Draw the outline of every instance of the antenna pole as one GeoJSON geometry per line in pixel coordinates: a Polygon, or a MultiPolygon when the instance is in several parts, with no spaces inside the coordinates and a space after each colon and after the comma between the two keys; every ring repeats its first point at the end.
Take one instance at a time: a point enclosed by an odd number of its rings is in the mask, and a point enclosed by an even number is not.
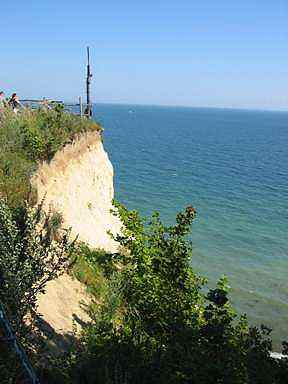
{"type": "Polygon", "coordinates": [[[91,118],[92,114],[92,108],[91,95],[90,88],[92,75],[90,67],[90,54],[89,45],[87,48],[87,73],[86,84],[86,88],[87,104],[85,113],[88,118],[91,118]]]}

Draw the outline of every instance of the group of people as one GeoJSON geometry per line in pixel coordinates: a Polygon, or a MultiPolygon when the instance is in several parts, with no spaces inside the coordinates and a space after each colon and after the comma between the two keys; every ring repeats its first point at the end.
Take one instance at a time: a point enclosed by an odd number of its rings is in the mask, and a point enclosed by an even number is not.
{"type": "Polygon", "coordinates": [[[6,99],[5,94],[3,91],[0,91],[0,110],[8,107],[12,108],[12,109],[16,114],[21,106],[21,102],[20,104],[19,98],[16,93],[12,93],[11,97],[6,99]]]}

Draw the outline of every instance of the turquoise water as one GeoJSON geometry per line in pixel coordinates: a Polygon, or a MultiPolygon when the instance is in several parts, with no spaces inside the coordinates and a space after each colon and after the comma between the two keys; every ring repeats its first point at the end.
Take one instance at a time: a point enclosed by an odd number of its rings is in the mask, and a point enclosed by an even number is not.
{"type": "Polygon", "coordinates": [[[172,223],[177,212],[189,204],[197,208],[198,216],[192,229],[193,251],[192,264],[199,272],[208,277],[210,286],[224,273],[228,276],[232,290],[233,303],[238,310],[246,312],[253,323],[258,324],[264,323],[273,327],[273,338],[278,347],[281,339],[288,339],[288,246],[288,113],[232,110],[137,106],[97,105],[95,117],[105,128],[104,142],[115,170],[115,181],[116,197],[130,208],[137,209],[145,216],[158,209],[165,223],[172,223]]]}

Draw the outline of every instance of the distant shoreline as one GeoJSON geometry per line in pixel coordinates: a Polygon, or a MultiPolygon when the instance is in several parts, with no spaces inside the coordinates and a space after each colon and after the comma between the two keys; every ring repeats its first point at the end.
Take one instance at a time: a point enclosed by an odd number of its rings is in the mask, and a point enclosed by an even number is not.
{"type": "MultiPolygon", "coordinates": [[[[173,105],[168,105],[146,104],[124,103],[118,102],[96,102],[92,105],[101,105],[125,107],[135,107],[140,108],[138,107],[162,108],[183,109],[206,110],[233,111],[254,112],[281,113],[288,114],[288,106],[287,109],[270,109],[252,108],[230,107],[219,107],[199,106],[195,106],[173,105]]],[[[64,103],[67,104],[71,103],[72,101],[65,100],[64,103]]]]}

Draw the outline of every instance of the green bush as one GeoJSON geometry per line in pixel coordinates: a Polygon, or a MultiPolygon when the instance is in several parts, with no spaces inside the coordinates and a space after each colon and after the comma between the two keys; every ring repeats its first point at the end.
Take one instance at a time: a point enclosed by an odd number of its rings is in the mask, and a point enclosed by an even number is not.
{"type": "Polygon", "coordinates": [[[205,294],[202,288],[205,284],[205,279],[195,274],[191,266],[192,246],[186,237],[196,212],[191,206],[177,216],[175,226],[165,227],[161,222],[158,214],[154,215],[150,223],[144,223],[136,211],[129,212],[124,206],[117,204],[117,211],[123,223],[122,234],[115,237],[124,251],[118,254],[106,255],[108,264],[121,265],[121,268],[112,269],[109,279],[109,293],[95,311],[92,325],[84,330],[81,349],[64,359],[67,374],[71,383],[109,383],[113,384],[176,383],[214,384],[219,383],[240,384],[287,383],[287,360],[278,361],[270,357],[272,346],[269,336],[270,331],[265,328],[250,328],[245,316],[238,317],[230,305],[227,282],[225,278],[220,279],[215,289],[210,290],[205,294]]]}

